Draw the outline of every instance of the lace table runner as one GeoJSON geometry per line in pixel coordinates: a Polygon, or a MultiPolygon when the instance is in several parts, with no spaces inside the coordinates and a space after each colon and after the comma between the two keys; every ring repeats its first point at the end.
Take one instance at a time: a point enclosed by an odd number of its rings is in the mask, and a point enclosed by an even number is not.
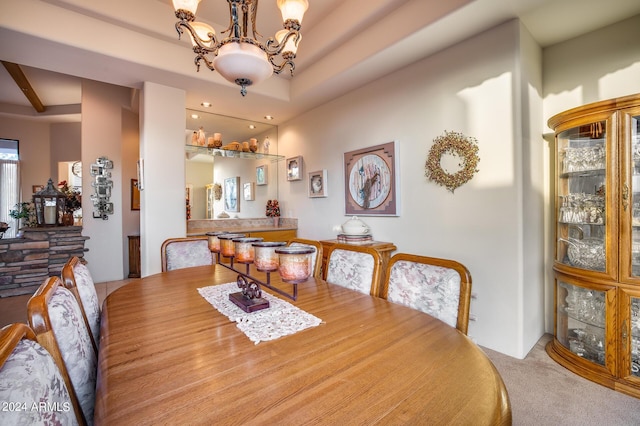
{"type": "Polygon", "coordinates": [[[250,313],[245,312],[229,300],[229,294],[240,291],[236,282],[205,287],[197,289],[201,296],[220,312],[232,321],[237,323],[237,327],[253,342],[257,344],[262,341],[274,340],[283,336],[289,335],[308,328],[317,326],[323,321],[318,318],[285,301],[262,291],[262,297],[270,302],[269,308],[250,313]]]}

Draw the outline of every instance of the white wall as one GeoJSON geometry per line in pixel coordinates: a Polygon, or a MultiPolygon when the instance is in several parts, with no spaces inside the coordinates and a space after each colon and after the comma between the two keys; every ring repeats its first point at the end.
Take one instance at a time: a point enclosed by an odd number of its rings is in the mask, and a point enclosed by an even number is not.
{"type": "Polygon", "coordinates": [[[188,161],[186,165],[186,185],[192,185],[191,204],[191,219],[197,220],[198,219],[206,219],[206,185],[213,183],[213,164],[210,162],[194,161],[188,161]]]}
{"type": "Polygon", "coordinates": [[[401,215],[397,217],[365,217],[376,240],[395,242],[399,251],[454,259],[466,265],[473,276],[473,292],[479,295],[470,308],[479,320],[470,324],[469,334],[484,346],[522,358],[543,332],[541,314],[534,317],[535,324],[523,324],[525,314],[542,310],[542,246],[532,235],[542,233],[542,219],[525,224],[524,199],[536,198],[532,205],[541,205],[541,193],[535,191],[537,174],[522,175],[537,166],[526,157],[530,150],[541,150],[521,128],[530,111],[528,84],[539,84],[540,55],[527,37],[526,49],[520,47],[521,27],[517,21],[511,21],[366,86],[292,120],[279,128],[279,153],[288,157],[302,155],[304,159],[305,180],[287,183],[281,162],[280,196],[283,210],[299,218],[299,235],[304,238],[323,239],[336,237],[335,227],[348,219],[344,214],[343,152],[396,140],[399,146],[400,166],[401,215]],[[479,171],[473,180],[451,193],[424,178],[424,163],[434,138],[443,134],[445,130],[461,132],[478,140],[480,155],[479,171]],[[307,198],[307,171],[328,169],[329,198],[307,198]],[[533,300],[524,300],[524,285],[540,295],[533,300]],[[524,277],[530,263],[539,265],[533,277],[524,277]],[[530,83],[523,75],[523,67],[531,74],[537,65],[538,71],[530,83]],[[531,64],[523,64],[525,56],[531,64]]]}
{"type": "Polygon", "coordinates": [[[145,82],[143,89],[140,116],[140,155],[144,162],[144,188],[141,193],[140,229],[141,235],[141,260],[142,276],[150,275],[161,271],[160,249],[162,242],[168,238],[186,236],[185,203],[185,169],[184,132],[186,127],[185,110],[185,91],[149,82],[145,82]]]}
{"type": "Polygon", "coordinates": [[[543,53],[544,105],[544,125],[551,116],[571,108],[594,102],[633,94],[640,93],[640,21],[640,14],[624,21],[556,45],[546,48],[543,53]]]}
{"type": "Polygon", "coordinates": [[[85,247],[89,249],[85,256],[94,281],[99,282],[122,279],[124,269],[123,238],[123,203],[124,169],[122,145],[122,109],[129,107],[131,90],[126,88],[84,79],[82,85],[82,153],[83,175],[83,235],[91,237],[86,241],[85,247]],[[113,183],[110,201],[114,203],[114,214],[108,216],[108,220],[93,217],[93,207],[90,196],[93,191],[91,184],[95,178],[90,175],[90,165],[95,163],[99,157],[106,157],[113,162],[114,168],[110,170],[113,183]]]}
{"type": "MultiPolygon", "coordinates": [[[[51,170],[58,170],[58,162],[65,162],[79,161],[81,157],[81,122],[74,123],[59,123],[50,125],[50,132],[51,170]]],[[[54,180],[59,179],[58,176],[54,176],[54,180]]]]}
{"type": "Polygon", "coordinates": [[[123,277],[127,277],[129,273],[129,251],[128,236],[140,235],[140,210],[131,210],[131,179],[137,179],[137,161],[139,157],[139,148],[140,144],[139,129],[139,115],[131,110],[122,109],[122,148],[123,176],[122,183],[123,187],[121,203],[123,207],[122,212],[123,219],[122,223],[123,227],[123,277]]]}
{"type": "Polygon", "coordinates": [[[32,201],[32,185],[46,185],[49,178],[54,179],[54,185],[57,184],[57,167],[53,170],[51,169],[50,140],[50,124],[30,120],[0,116],[0,138],[19,140],[19,147],[21,160],[21,199],[25,202],[32,201]]]}

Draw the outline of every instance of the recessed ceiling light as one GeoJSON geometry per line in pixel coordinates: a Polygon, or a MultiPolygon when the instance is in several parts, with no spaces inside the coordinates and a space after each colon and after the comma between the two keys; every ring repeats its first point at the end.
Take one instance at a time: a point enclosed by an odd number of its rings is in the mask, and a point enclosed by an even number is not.
{"type": "Polygon", "coordinates": [[[199,117],[199,115],[197,114],[191,114],[191,118],[194,119],[198,119],[199,117]]]}
{"type": "Polygon", "coordinates": [[[254,129],[257,127],[255,125],[251,124],[247,127],[249,127],[249,129],[254,129]]]}
{"type": "Polygon", "coordinates": [[[209,102],[203,102],[200,104],[204,107],[208,108],[212,106],[213,105],[209,102]]]}
{"type": "Polygon", "coordinates": [[[270,115],[266,115],[263,117],[267,120],[273,120],[274,118],[274,117],[270,115]]]}

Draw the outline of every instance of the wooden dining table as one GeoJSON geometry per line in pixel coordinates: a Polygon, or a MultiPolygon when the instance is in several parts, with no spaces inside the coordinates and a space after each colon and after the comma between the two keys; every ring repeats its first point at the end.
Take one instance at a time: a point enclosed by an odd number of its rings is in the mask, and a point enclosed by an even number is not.
{"type": "MultiPolygon", "coordinates": [[[[403,424],[465,424],[482,425],[511,424],[511,409],[506,389],[500,375],[482,350],[464,334],[427,314],[313,278],[298,285],[297,301],[274,295],[321,319],[322,324],[289,335],[255,344],[232,322],[199,294],[199,288],[236,281],[237,274],[219,265],[174,270],[136,280],[118,289],[107,297],[103,304],[94,420],[97,425],[189,424],[226,425],[264,424],[275,425],[327,424],[336,425],[403,424]]],[[[271,284],[288,292],[292,285],[281,282],[277,273],[271,273],[271,284]]]]}

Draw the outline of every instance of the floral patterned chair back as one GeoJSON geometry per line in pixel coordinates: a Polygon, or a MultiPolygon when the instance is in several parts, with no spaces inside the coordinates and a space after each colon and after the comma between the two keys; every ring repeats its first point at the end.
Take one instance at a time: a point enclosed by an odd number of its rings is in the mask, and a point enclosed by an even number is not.
{"type": "Polygon", "coordinates": [[[465,266],[455,261],[451,260],[399,253],[391,258],[386,274],[381,296],[392,302],[404,305],[426,313],[439,319],[466,334],[468,329],[470,300],[471,296],[471,275],[465,266]]]}
{"type": "Polygon", "coordinates": [[[64,286],[72,292],[76,298],[81,310],[85,324],[90,331],[93,345],[97,356],[99,345],[100,321],[100,303],[90,271],[75,255],[65,265],[62,270],[62,279],[64,286]]]}
{"type": "Polygon", "coordinates": [[[289,246],[297,246],[306,247],[314,249],[314,254],[313,252],[311,262],[312,268],[312,276],[317,278],[321,278],[322,260],[322,244],[318,241],[296,238],[295,239],[291,239],[288,243],[289,246]]]}
{"type": "Polygon", "coordinates": [[[381,259],[379,253],[375,250],[367,247],[345,244],[334,244],[329,249],[327,255],[327,266],[326,281],[332,284],[335,284],[377,297],[379,294],[378,284],[380,280],[381,259]]]}
{"type": "Polygon", "coordinates": [[[0,418],[0,423],[7,425],[79,425],[74,411],[70,395],[60,371],[53,358],[46,349],[37,342],[33,331],[25,324],[17,323],[6,326],[0,332],[0,401],[4,404],[0,418]]]}
{"type": "Polygon", "coordinates": [[[161,247],[162,272],[184,268],[207,265],[213,265],[213,257],[208,245],[208,238],[204,236],[197,237],[175,238],[165,240],[161,247]]]}
{"type": "Polygon", "coordinates": [[[93,424],[93,418],[97,369],[97,357],[92,344],[90,333],[85,324],[77,301],[71,292],[63,286],[59,278],[50,276],[40,287],[28,302],[27,309],[29,323],[36,335],[37,341],[48,350],[58,365],[73,401],[78,401],[74,406],[78,420],[82,424],[93,424]]]}

